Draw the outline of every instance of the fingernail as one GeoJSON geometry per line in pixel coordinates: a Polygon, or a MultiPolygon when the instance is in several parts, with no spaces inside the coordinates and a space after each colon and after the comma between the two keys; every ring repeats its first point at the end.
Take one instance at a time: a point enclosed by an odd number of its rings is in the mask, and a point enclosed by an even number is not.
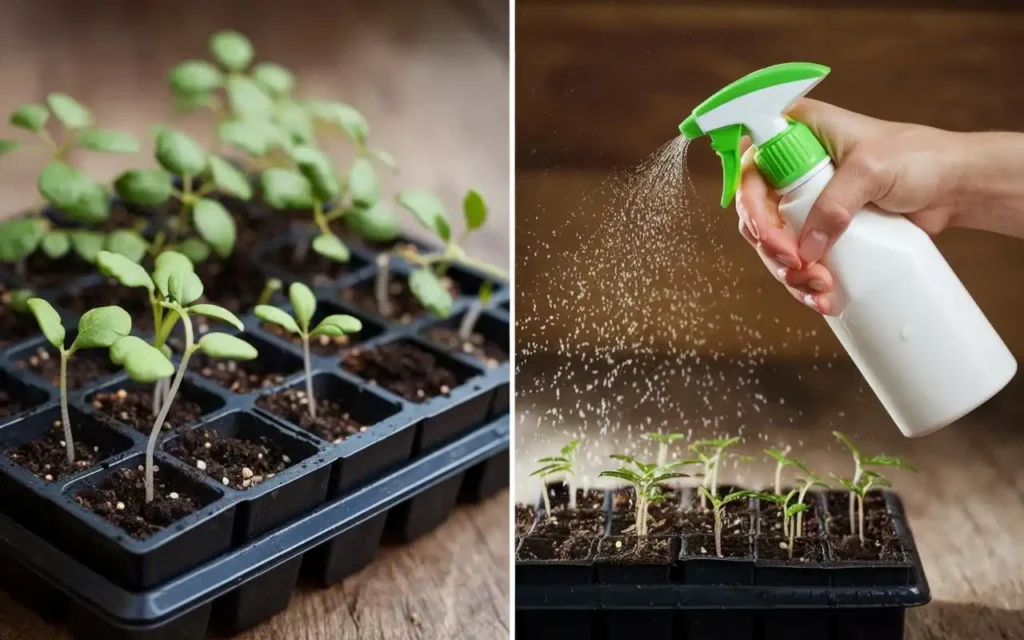
{"type": "Polygon", "coordinates": [[[800,261],[796,258],[792,256],[788,255],[776,255],[772,257],[777,261],[783,264],[792,269],[800,269],[800,261]]]}
{"type": "Polygon", "coordinates": [[[813,290],[819,292],[826,292],[828,289],[827,285],[824,280],[818,279],[813,279],[808,282],[808,287],[813,290]]]}
{"type": "Polygon", "coordinates": [[[819,230],[815,230],[808,233],[800,244],[799,251],[800,258],[807,264],[816,263],[822,258],[828,246],[829,238],[827,234],[819,230]]]}

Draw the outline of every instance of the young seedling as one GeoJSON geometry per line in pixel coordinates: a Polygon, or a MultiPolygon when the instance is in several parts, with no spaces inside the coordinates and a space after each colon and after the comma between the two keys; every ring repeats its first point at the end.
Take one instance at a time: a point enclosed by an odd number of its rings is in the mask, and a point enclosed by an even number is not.
{"type": "MultiPolygon", "coordinates": [[[[798,504],[804,504],[807,493],[814,487],[829,488],[819,477],[810,471],[806,464],[799,460],[793,459],[792,466],[801,471],[805,476],[798,479],[798,504]]],[[[798,513],[796,524],[796,537],[804,537],[804,513],[802,511],[798,513]]]]}
{"type": "Polygon", "coordinates": [[[783,450],[774,448],[766,449],[763,451],[777,461],[774,479],[774,494],[781,494],[782,488],[782,473],[785,467],[790,466],[795,466],[797,460],[787,457],[792,448],[788,446],[783,450]]]}
{"type": "Polygon", "coordinates": [[[156,135],[156,159],[161,169],[137,169],[124,172],[115,180],[115,189],[127,202],[149,207],[163,206],[174,198],[180,205],[177,215],[168,219],[158,232],[149,248],[150,255],[157,256],[167,249],[182,253],[195,263],[206,260],[211,250],[222,259],[231,255],[236,241],[236,225],[230,213],[220,202],[207,196],[216,191],[247,201],[252,197],[252,188],[246,176],[228,161],[218,156],[209,154],[195,140],[181,132],[163,127],[156,135]],[[180,176],[181,188],[174,186],[172,175],[180,176]],[[197,188],[197,180],[203,184],[197,188]],[[198,237],[189,234],[193,230],[198,237]]]}
{"type": "Polygon", "coordinates": [[[362,330],[362,323],[354,316],[337,314],[328,316],[311,330],[310,324],[316,312],[316,299],[312,291],[304,284],[296,282],[289,286],[289,298],[293,309],[294,317],[281,309],[267,305],[258,305],[254,310],[254,314],[262,320],[279,326],[290,333],[301,336],[303,348],[307,404],[310,416],[315,419],[317,415],[316,403],[312,380],[309,340],[311,336],[324,336],[335,337],[354,334],[362,330]]]}
{"type": "MultiPolygon", "coordinates": [[[[727,449],[741,441],[740,436],[722,439],[712,439],[700,441],[691,444],[689,448],[697,457],[698,461],[704,466],[704,481],[702,487],[710,489],[710,494],[717,495],[718,477],[718,472],[721,465],[728,455],[727,449]]],[[[700,506],[702,510],[707,508],[705,492],[701,492],[701,499],[700,506]]]]}
{"type": "MultiPolygon", "coordinates": [[[[43,214],[45,205],[49,204],[62,212],[72,222],[93,225],[104,221],[110,216],[110,201],[105,187],[87,174],[70,166],[66,161],[68,154],[77,149],[116,153],[136,153],[140,148],[136,141],[130,134],[95,127],[91,111],[66,94],[52,93],[47,97],[46,104],[26,104],[17,108],[10,117],[10,124],[31,133],[49,150],[50,159],[38,177],[36,186],[44,202],[35,208],[30,217],[0,223],[0,262],[15,263],[18,272],[24,274],[24,260],[40,248],[50,259],[58,259],[73,251],[90,263],[102,247],[134,256],[139,246],[145,246],[145,241],[135,230],[120,230],[115,234],[106,236],[88,228],[74,229],[53,228],[43,214]],[[62,124],[61,133],[56,139],[47,128],[51,114],[62,124]]],[[[0,143],[0,156],[20,148],[19,142],[4,138],[0,143]]]]}
{"type": "Polygon", "coordinates": [[[668,454],[669,447],[672,443],[685,438],[684,434],[680,433],[649,432],[643,435],[646,439],[658,442],[658,449],[656,462],[659,466],[665,464],[668,454]]]}
{"type": "Polygon", "coordinates": [[[461,320],[458,331],[459,338],[462,343],[466,344],[470,342],[475,327],[484,308],[490,300],[492,294],[493,288],[490,282],[485,282],[481,287],[477,296],[473,301],[461,320]]]}
{"type": "Polygon", "coordinates": [[[703,486],[699,486],[699,490],[702,496],[711,502],[714,513],[715,524],[714,525],[714,531],[716,547],[716,554],[719,558],[723,557],[722,546],[722,513],[725,506],[730,503],[737,500],[751,497],[758,494],[752,491],[735,491],[723,497],[719,497],[703,486]]]}
{"type": "MultiPolygon", "coordinates": [[[[854,473],[850,481],[855,485],[859,485],[866,470],[871,467],[891,467],[916,472],[916,468],[908,463],[898,458],[884,455],[870,456],[863,455],[853,444],[849,437],[838,431],[833,431],[833,435],[849,450],[854,460],[854,473]]],[[[849,498],[849,515],[851,526],[851,535],[855,535],[855,509],[856,493],[851,491],[849,498]]]]}
{"type": "Polygon", "coordinates": [[[116,306],[108,306],[90,310],[83,314],[78,324],[78,334],[70,347],[65,348],[66,332],[59,315],[48,302],[40,298],[33,298],[27,301],[27,306],[36,319],[43,334],[51,345],[58,350],[60,359],[60,400],[61,418],[68,463],[74,464],[74,447],[67,400],[67,367],[69,359],[80,349],[111,348],[118,339],[128,335],[131,330],[131,318],[127,312],[116,306]]]}
{"type": "Polygon", "coordinates": [[[882,475],[866,468],[861,474],[859,481],[854,482],[850,479],[834,475],[831,476],[850,491],[851,495],[855,496],[858,508],[855,530],[850,535],[858,535],[862,544],[866,541],[865,530],[864,501],[867,494],[873,487],[890,487],[891,483],[882,475]]]}
{"type": "Polygon", "coordinates": [[[533,472],[530,476],[539,476],[541,481],[546,516],[550,517],[551,510],[547,482],[549,476],[560,473],[564,474],[565,482],[569,492],[569,508],[575,511],[576,505],[575,489],[571,480],[575,473],[575,455],[580,443],[579,439],[574,439],[561,448],[559,456],[539,458],[536,462],[543,465],[533,472]]]}
{"type": "Polygon", "coordinates": [[[265,283],[264,287],[257,301],[257,305],[267,305],[272,301],[275,294],[282,289],[283,285],[282,281],[277,278],[268,278],[265,283]]]}
{"type": "Polygon", "coordinates": [[[691,477],[687,474],[677,472],[676,469],[686,465],[686,461],[669,463],[661,465],[640,462],[629,456],[623,455],[612,455],[611,458],[627,464],[615,470],[602,471],[598,477],[612,477],[627,481],[634,486],[636,506],[634,532],[639,536],[646,536],[648,528],[648,506],[664,500],[666,496],[661,489],[660,484],[674,478],[691,477]]]}

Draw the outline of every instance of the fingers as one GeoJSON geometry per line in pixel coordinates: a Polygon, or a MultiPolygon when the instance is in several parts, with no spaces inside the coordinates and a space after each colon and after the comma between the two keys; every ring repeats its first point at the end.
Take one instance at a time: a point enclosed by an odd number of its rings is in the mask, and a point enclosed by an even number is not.
{"type": "Polygon", "coordinates": [[[757,247],[758,253],[769,272],[786,287],[787,291],[797,300],[813,310],[826,315],[830,315],[834,307],[830,292],[834,283],[831,274],[821,265],[814,265],[809,269],[797,270],[791,269],[764,254],[761,247],[757,247]],[[811,282],[818,288],[811,288],[811,282]]]}
{"type": "Polygon", "coordinates": [[[773,259],[791,268],[800,268],[800,263],[795,240],[785,227],[779,215],[777,195],[769,187],[754,165],[752,148],[747,150],[743,157],[740,185],[736,197],[737,212],[742,225],[746,227],[749,233],[751,244],[760,244],[764,252],[773,259]]]}

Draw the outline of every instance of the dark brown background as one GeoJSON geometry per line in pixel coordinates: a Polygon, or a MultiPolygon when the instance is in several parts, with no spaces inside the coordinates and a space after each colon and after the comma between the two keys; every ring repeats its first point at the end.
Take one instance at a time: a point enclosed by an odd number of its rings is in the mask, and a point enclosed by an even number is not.
{"type": "MultiPolygon", "coordinates": [[[[176,122],[206,141],[211,132],[204,117],[174,118],[165,81],[171,65],[187,57],[207,57],[206,40],[217,29],[232,27],[251,36],[259,58],[276,60],[296,70],[301,90],[310,97],[342,99],[362,110],[371,123],[371,139],[398,158],[402,174],[385,182],[387,194],[402,186],[434,189],[454,214],[467,187],[477,187],[490,204],[492,222],[468,243],[471,253],[505,267],[508,263],[509,122],[508,4],[499,0],[366,0],[5,0],[0,3],[0,113],[7,113],[22,102],[43,100],[47,91],[66,91],[93,108],[101,126],[122,128],[148,140],[150,123],[176,122]]],[[[459,508],[447,524],[412,545],[384,549],[375,564],[330,590],[301,589],[286,612],[240,637],[249,640],[297,640],[450,638],[493,639],[508,637],[508,493],[503,493],[479,506],[459,508]]],[[[0,158],[0,216],[33,203],[33,179],[45,158],[32,152],[0,158]]],[[[0,593],[0,640],[53,640],[71,637],[67,630],[49,626],[0,593]]],[[[125,167],[152,166],[153,159],[81,154],[74,160],[99,177],[110,178],[125,167]]],[[[25,138],[13,129],[0,133],[25,138]]],[[[341,140],[334,148],[344,154],[341,140]]]]}

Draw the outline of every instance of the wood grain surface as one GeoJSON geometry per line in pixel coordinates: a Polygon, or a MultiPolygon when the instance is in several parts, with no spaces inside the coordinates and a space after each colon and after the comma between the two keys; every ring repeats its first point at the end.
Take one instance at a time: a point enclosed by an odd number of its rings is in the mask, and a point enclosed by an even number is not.
{"type": "MultiPolygon", "coordinates": [[[[205,140],[211,131],[202,117],[177,118],[170,107],[165,74],[175,61],[206,56],[206,38],[217,29],[233,27],[252,37],[258,57],[282,62],[296,71],[301,89],[310,97],[342,99],[360,108],[369,119],[376,144],[394,154],[402,167],[399,176],[385,179],[384,190],[389,198],[398,188],[419,187],[435,190],[454,214],[467,187],[477,187],[491,208],[491,222],[467,244],[470,252],[501,266],[509,265],[509,186],[507,5],[499,0],[459,0],[344,2],[329,0],[233,0],[213,3],[196,0],[89,0],[8,1],[0,4],[0,110],[4,114],[23,102],[40,101],[48,91],[66,91],[94,109],[99,123],[147,138],[150,123],[174,122],[205,140]]],[[[288,611],[240,637],[246,640],[298,640],[452,638],[493,640],[508,636],[508,497],[504,493],[478,506],[460,507],[439,530],[406,547],[387,548],[372,567],[328,590],[306,589],[296,594],[288,611]]],[[[0,216],[13,213],[34,202],[34,176],[44,160],[40,154],[30,152],[0,161],[0,216]]],[[[0,594],[0,640],[53,640],[70,637],[67,631],[48,625],[0,594]]],[[[151,157],[130,158],[79,153],[74,162],[104,180],[129,167],[153,165],[151,157]]],[[[343,159],[345,150],[340,142],[331,148],[343,159]]]]}

